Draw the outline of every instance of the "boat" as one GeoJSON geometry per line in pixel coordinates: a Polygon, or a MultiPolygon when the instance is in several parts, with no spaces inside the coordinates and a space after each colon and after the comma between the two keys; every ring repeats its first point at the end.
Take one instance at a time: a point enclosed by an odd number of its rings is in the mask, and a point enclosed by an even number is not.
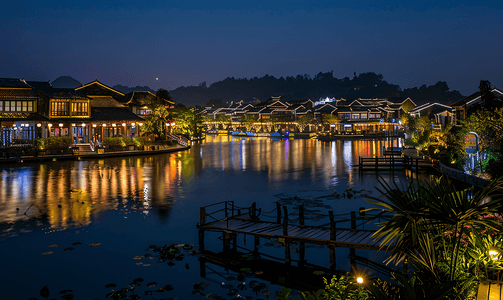
{"type": "Polygon", "coordinates": [[[254,132],[244,131],[234,131],[230,134],[233,136],[246,137],[250,137],[255,136],[255,133],[254,132]]]}

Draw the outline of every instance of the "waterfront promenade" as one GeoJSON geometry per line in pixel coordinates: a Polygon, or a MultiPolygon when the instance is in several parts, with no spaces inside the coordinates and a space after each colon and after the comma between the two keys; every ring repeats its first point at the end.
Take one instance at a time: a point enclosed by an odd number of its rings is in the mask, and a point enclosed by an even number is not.
{"type": "Polygon", "coordinates": [[[94,152],[93,153],[87,152],[79,154],[74,154],[70,152],[66,152],[61,154],[54,154],[18,155],[7,157],[0,157],[0,164],[15,164],[27,162],[40,162],[47,161],[70,160],[95,159],[99,159],[111,157],[138,156],[146,155],[148,156],[158,154],[177,152],[190,149],[190,146],[177,146],[169,148],[150,150],[133,150],[111,151],[107,151],[102,153],[94,152]]]}

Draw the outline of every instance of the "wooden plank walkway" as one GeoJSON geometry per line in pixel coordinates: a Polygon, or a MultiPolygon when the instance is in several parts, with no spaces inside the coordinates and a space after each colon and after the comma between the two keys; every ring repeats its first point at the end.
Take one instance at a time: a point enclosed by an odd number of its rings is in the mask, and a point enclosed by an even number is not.
{"type": "Polygon", "coordinates": [[[335,239],[331,241],[331,229],[326,227],[287,224],[285,236],[284,225],[272,222],[258,221],[253,221],[248,219],[236,217],[231,217],[227,219],[209,222],[199,226],[200,230],[217,231],[231,233],[239,233],[262,237],[286,238],[292,240],[300,242],[320,244],[326,244],[334,246],[376,250],[380,248],[379,246],[382,239],[374,239],[370,236],[376,231],[370,230],[336,228],[335,239]]]}
{"type": "Polygon", "coordinates": [[[406,157],[387,156],[389,157],[378,158],[380,157],[369,158],[359,157],[359,162],[357,166],[360,170],[376,170],[374,171],[383,170],[407,169],[414,170],[426,170],[434,167],[438,164],[428,159],[424,159],[421,157],[406,157]]]}

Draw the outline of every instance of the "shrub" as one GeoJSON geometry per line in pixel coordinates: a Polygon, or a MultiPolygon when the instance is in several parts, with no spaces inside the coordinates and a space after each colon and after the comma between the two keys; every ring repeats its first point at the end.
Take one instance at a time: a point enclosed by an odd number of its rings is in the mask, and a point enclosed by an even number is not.
{"type": "Polygon", "coordinates": [[[72,138],[68,137],[50,137],[46,139],[47,149],[50,150],[64,150],[69,148],[72,144],[73,143],[72,138]]]}
{"type": "Polygon", "coordinates": [[[103,145],[107,147],[125,147],[126,145],[122,137],[105,137],[103,140],[103,145]]]}
{"type": "Polygon", "coordinates": [[[134,145],[138,148],[142,148],[144,146],[145,142],[144,138],[140,136],[135,136],[132,141],[134,145]]]}

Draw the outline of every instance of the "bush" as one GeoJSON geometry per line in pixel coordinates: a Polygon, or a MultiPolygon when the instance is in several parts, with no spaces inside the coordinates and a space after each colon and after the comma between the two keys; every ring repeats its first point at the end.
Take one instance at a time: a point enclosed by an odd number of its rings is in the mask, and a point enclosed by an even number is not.
{"type": "Polygon", "coordinates": [[[122,137],[105,137],[103,140],[103,145],[106,147],[125,147],[126,145],[122,137]]]}
{"type": "Polygon", "coordinates": [[[39,151],[46,151],[47,149],[47,139],[44,138],[34,139],[34,144],[35,148],[39,151]]]}
{"type": "Polygon", "coordinates": [[[133,143],[136,147],[137,148],[142,148],[144,146],[145,142],[144,138],[140,136],[135,136],[132,141],[133,143]]]}
{"type": "Polygon", "coordinates": [[[47,149],[48,150],[65,150],[69,148],[72,144],[73,143],[72,138],[68,137],[50,137],[46,139],[47,149]]]}

